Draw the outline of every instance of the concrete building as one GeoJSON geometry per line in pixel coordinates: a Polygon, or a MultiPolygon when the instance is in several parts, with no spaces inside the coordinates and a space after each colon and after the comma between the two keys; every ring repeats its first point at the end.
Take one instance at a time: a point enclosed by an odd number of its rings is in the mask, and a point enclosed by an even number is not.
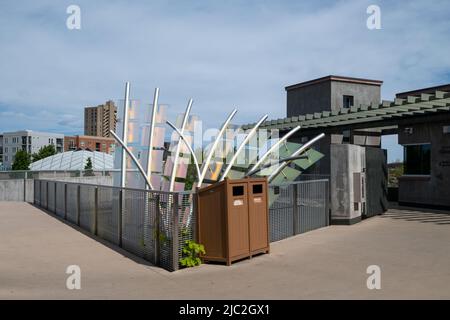
{"type": "Polygon", "coordinates": [[[287,117],[311,113],[325,111],[338,110],[342,108],[348,108],[352,106],[367,105],[374,103],[379,103],[381,98],[380,93],[380,88],[383,82],[379,80],[374,80],[330,75],[328,76],[292,85],[285,87],[287,95],[287,117]]]}
{"type": "Polygon", "coordinates": [[[115,140],[112,138],[92,136],[80,135],[74,136],[65,136],[64,141],[64,151],[70,151],[83,150],[96,151],[105,153],[109,154],[113,154],[115,149],[115,140]]]}
{"type": "Polygon", "coordinates": [[[53,145],[57,152],[63,152],[64,142],[64,134],[59,134],[44,132],[40,132],[29,130],[22,130],[24,131],[8,132],[3,133],[3,145],[2,152],[3,167],[7,170],[11,169],[17,151],[23,150],[31,154],[38,152],[43,147],[49,145],[53,145]]]}
{"type": "MultiPolygon", "coordinates": [[[[450,187],[450,120],[445,117],[434,118],[424,113],[420,122],[411,122],[400,125],[398,129],[398,143],[404,146],[404,174],[399,179],[399,202],[406,204],[450,207],[449,193],[450,187]]],[[[428,97],[437,91],[446,92],[450,92],[450,84],[420,89],[396,94],[397,99],[403,99],[408,97],[418,97],[428,97]]]]}
{"type": "Polygon", "coordinates": [[[116,127],[117,119],[117,108],[112,100],[110,100],[105,103],[101,105],[94,107],[86,107],[84,111],[84,134],[90,136],[111,137],[110,130],[115,131],[116,127]]]}
{"type": "MultiPolygon", "coordinates": [[[[381,137],[385,135],[398,134],[398,143],[404,146],[404,174],[399,179],[398,202],[402,204],[431,207],[450,208],[450,198],[447,194],[450,189],[450,84],[399,93],[393,101],[380,101],[380,93],[382,81],[338,76],[330,76],[286,87],[287,97],[287,118],[269,120],[261,125],[261,129],[278,129],[281,137],[299,124],[302,128],[289,138],[289,141],[303,144],[322,132],[326,136],[312,147],[324,155],[322,159],[302,173],[330,175],[331,209],[331,223],[348,224],[357,222],[363,218],[382,213],[388,209],[387,194],[387,150],[381,149],[381,137]]],[[[243,126],[243,130],[251,128],[254,124],[243,126]]]]}

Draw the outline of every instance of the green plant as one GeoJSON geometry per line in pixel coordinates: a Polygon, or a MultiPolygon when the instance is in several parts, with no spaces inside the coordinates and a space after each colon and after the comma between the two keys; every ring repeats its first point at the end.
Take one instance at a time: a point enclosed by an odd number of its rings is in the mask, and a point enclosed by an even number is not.
{"type": "Polygon", "coordinates": [[[180,262],[181,266],[186,267],[193,267],[197,266],[201,264],[201,260],[199,256],[200,254],[204,254],[206,253],[203,245],[199,244],[192,240],[186,240],[182,252],[183,257],[180,260],[180,262]]]}
{"type": "Polygon", "coordinates": [[[86,161],[86,164],[84,168],[85,172],[84,175],[87,176],[94,176],[93,170],[93,166],[92,162],[91,157],[88,157],[86,161]]]}
{"type": "Polygon", "coordinates": [[[56,150],[54,146],[52,145],[46,145],[48,146],[41,147],[40,150],[32,155],[32,162],[36,162],[37,161],[45,158],[56,154],[56,150]]]}
{"type": "Polygon", "coordinates": [[[31,162],[31,157],[26,151],[20,150],[16,152],[13,164],[12,165],[12,170],[29,170],[29,166],[31,162]]]}

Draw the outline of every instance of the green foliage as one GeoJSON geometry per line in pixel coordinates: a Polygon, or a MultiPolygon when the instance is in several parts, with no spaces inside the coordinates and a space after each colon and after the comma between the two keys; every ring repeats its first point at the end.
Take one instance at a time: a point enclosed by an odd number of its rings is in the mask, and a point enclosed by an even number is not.
{"type": "Polygon", "coordinates": [[[27,152],[23,150],[20,150],[16,152],[13,164],[12,165],[12,170],[29,170],[29,166],[31,162],[31,156],[27,152]]]}
{"type": "Polygon", "coordinates": [[[197,173],[194,161],[192,156],[191,155],[191,160],[189,164],[188,165],[185,183],[185,191],[189,191],[192,190],[193,184],[197,181],[198,177],[197,178],[197,173]]]}
{"type": "Polygon", "coordinates": [[[93,170],[93,166],[92,161],[90,157],[88,157],[86,161],[86,164],[84,168],[85,172],[84,176],[92,176],[94,175],[93,170]]]}
{"type": "Polygon", "coordinates": [[[46,145],[48,146],[41,147],[40,150],[32,155],[32,162],[36,162],[37,161],[48,157],[56,154],[56,150],[54,146],[55,145],[46,145]]]}
{"type": "Polygon", "coordinates": [[[192,240],[185,240],[185,245],[182,250],[183,257],[180,260],[180,262],[181,266],[186,267],[193,267],[197,266],[201,264],[200,254],[204,254],[206,253],[203,245],[199,244],[192,240]]]}
{"type": "Polygon", "coordinates": [[[388,165],[388,186],[391,187],[398,187],[398,178],[403,175],[404,171],[404,167],[403,163],[393,163],[388,165]]]}

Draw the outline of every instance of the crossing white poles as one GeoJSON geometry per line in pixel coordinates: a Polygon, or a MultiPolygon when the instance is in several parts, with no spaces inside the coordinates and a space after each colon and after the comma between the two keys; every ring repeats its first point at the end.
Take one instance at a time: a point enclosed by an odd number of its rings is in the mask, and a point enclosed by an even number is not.
{"type": "MultiPolygon", "coordinates": [[[[178,167],[178,163],[181,144],[183,138],[179,135],[178,143],[176,147],[175,154],[173,158],[173,166],[172,173],[170,178],[169,191],[172,192],[174,188],[175,180],[178,167]]],[[[192,107],[193,99],[189,99],[189,100],[184,116],[182,124],[180,131],[181,134],[184,134],[184,131],[188,120],[191,107],[192,107]]]]}
{"type": "Polygon", "coordinates": [[[202,184],[209,166],[211,160],[224,133],[232,119],[237,112],[237,109],[234,109],[223,124],[213,144],[205,161],[202,166],[201,173],[201,174],[198,179],[198,187],[201,187],[202,184]]]}
{"type": "Polygon", "coordinates": [[[246,174],[245,176],[250,176],[254,174],[254,173],[258,171],[257,169],[271,153],[275,150],[285,141],[296,132],[301,128],[301,126],[297,126],[291,130],[285,135],[266,152],[257,162],[246,174]]]}
{"type": "MultiPolygon", "coordinates": [[[[306,143],[304,144],[296,151],[289,157],[291,158],[296,157],[300,155],[307,149],[316,142],[324,137],[325,135],[326,134],[322,133],[321,134],[315,137],[306,143]]],[[[268,182],[270,183],[286,166],[291,162],[289,161],[284,161],[268,178],[268,182]]]]}
{"type": "Polygon", "coordinates": [[[193,150],[183,133],[181,133],[179,129],[169,121],[166,121],[167,124],[174,129],[177,133],[182,139],[185,144],[191,153],[193,157],[195,166],[196,167],[197,175],[198,177],[201,174],[198,160],[193,150]]]}
{"type": "Polygon", "coordinates": [[[228,174],[232,167],[238,156],[252,136],[254,135],[261,124],[267,119],[268,115],[267,114],[263,116],[247,135],[246,138],[242,142],[233,156],[225,170],[221,177],[219,181],[223,181],[228,174]]]}
{"type": "Polygon", "coordinates": [[[151,190],[153,190],[153,186],[152,186],[150,181],[149,176],[147,176],[144,170],[140,164],[138,160],[129,149],[121,139],[111,130],[110,131],[110,132],[118,143],[121,144],[122,147],[124,151],[124,153],[126,152],[131,158],[137,167],[141,174],[144,178],[147,184],[147,187],[151,190]]]}

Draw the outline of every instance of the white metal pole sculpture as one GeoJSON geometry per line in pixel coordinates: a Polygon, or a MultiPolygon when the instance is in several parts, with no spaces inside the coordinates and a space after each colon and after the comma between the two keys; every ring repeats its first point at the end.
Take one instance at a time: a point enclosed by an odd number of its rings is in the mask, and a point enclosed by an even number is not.
{"type": "Polygon", "coordinates": [[[169,121],[166,121],[167,124],[174,129],[177,133],[182,139],[185,144],[191,153],[193,157],[195,166],[196,168],[198,178],[200,175],[201,174],[198,160],[193,150],[183,133],[181,133],[179,129],[169,121]]]}
{"type": "Polygon", "coordinates": [[[223,181],[228,174],[237,158],[245,146],[246,144],[250,139],[256,132],[260,125],[267,119],[268,115],[264,115],[258,122],[251,130],[247,135],[245,139],[242,142],[236,151],[229,163],[221,177],[219,181],[223,181]]]}
{"type": "Polygon", "coordinates": [[[297,126],[291,130],[285,135],[266,152],[257,162],[246,174],[245,176],[250,176],[254,174],[256,172],[260,170],[256,170],[272,152],[277,149],[280,145],[301,128],[301,126],[297,126]]]}
{"type": "Polygon", "coordinates": [[[111,129],[110,132],[118,143],[121,144],[121,145],[124,151],[130,156],[133,161],[144,178],[146,182],[147,186],[150,190],[153,190],[153,187],[150,181],[149,176],[147,176],[144,170],[140,164],[138,160],[125,144],[111,129]]]}
{"type": "MultiPolygon", "coordinates": [[[[122,131],[123,135],[123,140],[121,144],[124,150],[122,151],[121,166],[121,177],[120,184],[123,189],[126,185],[126,175],[127,171],[126,154],[127,143],[128,127],[128,117],[129,101],[130,87],[130,83],[126,81],[125,94],[124,106],[123,115],[123,127],[122,131]]],[[[111,133],[115,136],[117,135],[111,131],[111,133]]]]}
{"type": "Polygon", "coordinates": [[[205,161],[202,166],[201,173],[201,174],[198,179],[198,184],[196,186],[201,187],[207,171],[209,167],[212,157],[213,156],[226,129],[234,116],[237,112],[237,109],[234,109],[223,124],[213,144],[205,161]]]}
{"type": "MultiPolygon", "coordinates": [[[[179,135],[178,143],[176,147],[175,155],[173,158],[173,167],[170,179],[169,190],[171,192],[173,191],[175,182],[176,174],[177,173],[179,156],[181,144],[183,138],[179,135]]],[[[190,99],[187,106],[180,131],[181,134],[184,134],[185,127],[186,127],[189,116],[190,110],[192,106],[193,101],[194,100],[190,99]]]]}
{"type": "Polygon", "coordinates": [[[159,88],[155,88],[154,95],[152,112],[151,119],[149,134],[149,146],[147,158],[147,165],[146,176],[151,178],[152,168],[153,140],[156,117],[158,104],[159,94],[159,88]]]}
{"type": "MultiPolygon", "coordinates": [[[[299,156],[313,144],[324,137],[326,135],[323,133],[314,138],[303,145],[296,151],[290,156],[290,158],[294,158],[298,156],[299,156]]],[[[289,160],[282,162],[278,168],[268,177],[268,182],[270,183],[287,165],[293,160],[289,160]]]]}

